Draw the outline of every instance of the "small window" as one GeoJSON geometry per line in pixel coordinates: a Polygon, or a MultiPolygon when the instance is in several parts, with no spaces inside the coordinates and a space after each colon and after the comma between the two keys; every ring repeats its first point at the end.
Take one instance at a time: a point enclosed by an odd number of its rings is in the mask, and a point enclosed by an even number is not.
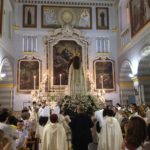
{"type": "Polygon", "coordinates": [[[30,35],[27,35],[23,36],[23,41],[22,46],[23,44],[22,49],[23,47],[23,52],[37,52],[37,37],[35,36],[30,35]]]}
{"type": "Polygon", "coordinates": [[[96,42],[96,52],[99,53],[109,53],[110,51],[109,38],[105,37],[97,37],[96,42]]]}

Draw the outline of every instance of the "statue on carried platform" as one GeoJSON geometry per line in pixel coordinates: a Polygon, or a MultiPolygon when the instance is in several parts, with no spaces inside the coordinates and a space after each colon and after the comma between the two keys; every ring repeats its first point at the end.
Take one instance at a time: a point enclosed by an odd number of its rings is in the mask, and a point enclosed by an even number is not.
{"type": "Polygon", "coordinates": [[[81,95],[85,95],[86,93],[86,85],[84,73],[81,59],[80,54],[78,51],[75,51],[75,53],[69,64],[70,65],[69,70],[69,76],[68,80],[69,78],[68,84],[69,82],[69,94],[72,96],[81,95]]]}

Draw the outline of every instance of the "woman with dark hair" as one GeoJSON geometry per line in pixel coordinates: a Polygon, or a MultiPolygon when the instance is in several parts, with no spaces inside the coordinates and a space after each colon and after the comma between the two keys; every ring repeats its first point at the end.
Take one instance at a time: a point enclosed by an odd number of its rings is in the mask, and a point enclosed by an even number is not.
{"type": "Polygon", "coordinates": [[[131,117],[131,119],[129,121],[127,128],[125,140],[126,140],[125,145],[125,150],[142,150],[144,141],[145,141],[146,137],[146,123],[141,117],[137,116],[133,117],[131,117]]]}

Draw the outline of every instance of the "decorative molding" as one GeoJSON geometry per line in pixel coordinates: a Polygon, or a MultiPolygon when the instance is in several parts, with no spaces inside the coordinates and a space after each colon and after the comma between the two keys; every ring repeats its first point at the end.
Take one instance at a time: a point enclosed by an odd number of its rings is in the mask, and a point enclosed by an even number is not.
{"type": "Polygon", "coordinates": [[[115,2],[115,0],[105,0],[99,1],[101,0],[96,0],[90,1],[92,0],[86,0],[86,3],[85,0],[75,1],[74,0],[66,1],[60,0],[62,1],[58,0],[50,0],[52,1],[46,0],[16,0],[16,2],[26,4],[42,4],[46,5],[44,4],[60,5],[66,5],[64,6],[68,5],[72,5],[83,6],[103,6],[107,7],[105,6],[109,7],[113,6],[115,2]]]}
{"type": "MultiPolygon", "coordinates": [[[[58,44],[59,42],[64,41],[64,42],[69,41],[67,42],[71,41],[76,42],[81,48],[82,46],[82,61],[83,69],[86,75],[87,70],[88,66],[88,44],[89,44],[87,39],[86,39],[81,31],[72,27],[71,25],[66,25],[61,28],[59,28],[49,32],[48,35],[43,37],[43,42],[45,43],[47,55],[47,61],[48,77],[49,75],[48,82],[48,89],[51,90],[52,86],[55,90],[59,89],[59,86],[54,84],[53,83],[54,72],[53,67],[53,52],[54,46],[58,44]]],[[[66,90],[65,92],[67,92],[67,87],[68,87],[67,85],[66,85],[61,86],[63,91],[63,93],[66,88],[66,90]]]]}
{"type": "Polygon", "coordinates": [[[138,76],[138,80],[143,81],[150,81],[150,76],[146,75],[148,76],[138,76]]]}
{"type": "Polygon", "coordinates": [[[123,81],[125,82],[120,82],[119,84],[121,88],[133,88],[134,86],[132,81],[123,81]]]}
{"type": "Polygon", "coordinates": [[[4,84],[0,84],[0,88],[14,88],[15,85],[11,83],[10,84],[6,83],[4,84]]]}

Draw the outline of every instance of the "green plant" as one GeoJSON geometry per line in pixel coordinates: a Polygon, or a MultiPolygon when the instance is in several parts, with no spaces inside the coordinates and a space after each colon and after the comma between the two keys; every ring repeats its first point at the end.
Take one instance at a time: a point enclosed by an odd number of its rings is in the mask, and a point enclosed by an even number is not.
{"type": "Polygon", "coordinates": [[[83,106],[85,110],[85,112],[89,114],[89,115],[93,115],[93,114],[99,107],[96,102],[96,98],[90,95],[78,95],[74,97],[73,97],[66,95],[62,100],[61,110],[63,110],[65,114],[66,114],[72,117],[76,114],[76,106],[79,104],[83,106]]]}

